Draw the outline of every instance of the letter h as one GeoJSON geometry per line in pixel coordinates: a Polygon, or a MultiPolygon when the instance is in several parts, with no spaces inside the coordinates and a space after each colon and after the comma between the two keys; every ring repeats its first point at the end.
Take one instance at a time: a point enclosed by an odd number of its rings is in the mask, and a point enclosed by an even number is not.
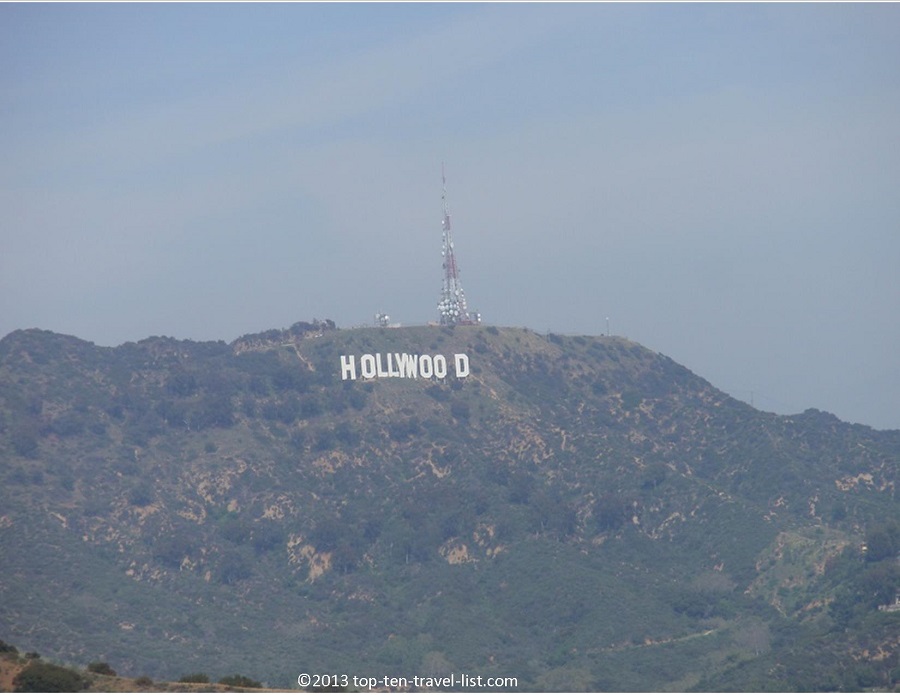
{"type": "Polygon", "coordinates": [[[357,376],[356,370],[355,355],[340,355],[341,369],[341,374],[342,380],[346,380],[349,378],[352,380],[356,380],[357,376]]]}

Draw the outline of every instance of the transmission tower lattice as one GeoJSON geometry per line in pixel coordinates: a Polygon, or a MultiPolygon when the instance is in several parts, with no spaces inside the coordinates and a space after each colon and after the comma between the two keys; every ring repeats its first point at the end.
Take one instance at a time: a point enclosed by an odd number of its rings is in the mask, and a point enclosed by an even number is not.
{"type": "Polygon", "coordinates": [[[458,267],[456,262],[451,229],[451,219],[447,204],[446,189],[446,178],[442,164],[442,206],[443,210],[442,233],[443,280],[441,296],[438,306],[441,325],[468,325],[480,323],[481,319],[480,314],[468,311],[464,291],[460,283],[458,267]]]}

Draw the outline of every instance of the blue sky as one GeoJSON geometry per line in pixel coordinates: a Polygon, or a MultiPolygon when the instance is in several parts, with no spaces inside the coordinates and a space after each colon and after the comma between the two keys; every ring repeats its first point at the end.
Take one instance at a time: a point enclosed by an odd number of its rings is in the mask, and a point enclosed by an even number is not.
{"type": "Polygon", "coordinates": [[[593,335],[611,330],[670,356],[729,393],[766,410],[791,414],[813,406],[871,426],[900,428],[900,127],[900,6],[890,4],[0,4],[0,336],[18,328],[41,327],[111,346],[153,335],[224,340],[317,317],[348,326],[370,323],[378,310],[407,325],[435,320],[440,284],[441,161],[445,163],[461,279],[471,306],[493,324],[593,335]]]}

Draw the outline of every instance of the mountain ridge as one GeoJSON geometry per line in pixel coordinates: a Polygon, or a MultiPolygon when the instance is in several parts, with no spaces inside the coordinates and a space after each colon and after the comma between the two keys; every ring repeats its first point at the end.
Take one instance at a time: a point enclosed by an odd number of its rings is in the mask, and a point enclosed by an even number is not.
{"type": "MultiPolygon", "coordinates": [[[[782,644],[792,629],[805,640],[824,639],[861,683],[894,684],[898,648],[883,639],[881,660],[847,656],[894,617],[878,609],[900,589],[893,560],[900,549],[895,496],[900,430],[877,431],[812,409],[793,416],[770,415],[732,398],[671,359],[623,338],[555,335],[488,326],[338,329],[331,321],[315,321],[222,342],[151,338],[110,348],[40,330],[17,331],[0,340],[0,448],[4,485],[0,545],[16,570],[0,577],[6,639],[69,660],[100,658],[158,678],[201,668],[245,673],[280,687],[296,682],[288,663],[302,653],[308,668],[415,674],[431,667],[519,677],[526,688],[654,690],[761,686],[770,663],[792,663],[782,644]],[[340,355],[467,354],[471,372],[464,378],[343,380],[340,355]],[[665,668],[647,668],[643,654],[652,654],[665,668]],[[161,617],[140,608],[149,600],[161,617]]],[[[803,682],[816,689],[834,666],[803,682]]],[[[789,673],[772,682],[791,689],[789,673]]]]}

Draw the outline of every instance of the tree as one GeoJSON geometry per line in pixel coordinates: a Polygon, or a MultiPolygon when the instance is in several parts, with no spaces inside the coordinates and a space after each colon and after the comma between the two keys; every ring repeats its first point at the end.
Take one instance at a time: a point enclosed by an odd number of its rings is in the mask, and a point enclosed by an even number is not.
{"type": "Polygon", "coordinates": [[[557,489],[540,489],[531,496],[530,505],[532,528],[536,532],[552,534],[561,539],[570,536],[575,532],[577,524],[577,518],[574,508],[566,501],[557,489]]]}
{"type": "Polygon", "coordinates": [[[257,554],[262,554],[276,548],[285,541],[285,536],[284,529],[276,522],[270,519],[262,519],[255,524],[252,530],[251,539],[254,549],[257,554]]]}
{"type": "Polygon", "coordinates": [[[900,550],[900,526],[894,521],[877,525],[868,530],[866,536],[866,543],[867,549],[866,558],[867,562],[876,562],[897,555],[900,550]]]}
{"type": "Polygon", "coordinates": [[[602,532],[609,531],[613,531],[621,527],[628,520],[628,505],[626,501],[613,493],[603,493],[594,504],[593,513],[598,530],[602,532]]]}
{"type": "Polygon", "coordinates": [[[250,577],[252,573],[252,566],[242,553],[234,551],[227,551],[222,554],[219,564],[217,574],[220,582],[227,585],[241,581],[250,577]]]}
{"type": "Polygon", "coordinates": [[[185,557],[189,555],[192,551],[191,543],[188,540],[188,532],[182,529],[175,529],[167,535],[163,536],[156,541],[153,551],[153,557],[163,564],[175,568],[179,568],[185,557]]]}
{"type": "Polygon", "coordinates": [[[93,662],[87,665],[87,670],[92,673],[100,674],[101,675],[116,676],[117,674],[110,666],[107,662],[93,662]]]}
{"type": "Polygon", "coordinates": [[[198,383],[194,374],[181,368],[177,368],[170,373],[166,383],[166,390],[177,396],[185,398],[194,395],[198,389],[198,383]]]}
{"type": "Polygon", "coordinates": [[[455,419],[463,421],[468,421],[470,417],[470,407],[467,401],[459,400],[455,400],[451,402],[451,414],[455,419]]]}
{"type": "Polygon", "coordinates": [[[234,408],[230,397],[216,394],[207,394],[187,416],[192,429],[202,430],[214,427],[228,428],[234,425],[234,408]]]}
{"type": "Polygon", "coordinates": [[[83,690],[87,685],[85,678],[80,674],[70,669],[41,662],[32,662],[15,677],[13,684],[15,692],[77,692],[83,690]]]}
{"type": "Polygon", "coordinates": [[[12,428],[10,439],[15,452],[20,456],[30,459],[37,458],[39,446],[38,437],[38,428],[36,424],[29,420],[12,428]]]}
{"type": "Polygon", "coordinates": [[[900,567],[894,563],[882,562],[864,571],[859,579],[859,583],[863,598],[870,606],[877,606],[891,603],[900,592],[900,567]]]}
{"type": "Polygon", "coordinates": [[[154,491],[152,486],[149,481],[141,480],[132,487],[128,494],[128,501],[130,505],[142,507],[149,505],[153,500],[154,491]]]}

